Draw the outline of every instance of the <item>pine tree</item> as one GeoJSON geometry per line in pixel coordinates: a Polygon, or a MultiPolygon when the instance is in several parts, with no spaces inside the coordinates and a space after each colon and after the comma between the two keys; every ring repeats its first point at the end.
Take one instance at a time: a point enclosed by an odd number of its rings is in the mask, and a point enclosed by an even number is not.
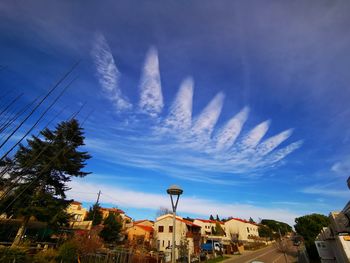
{"type": "Polygon", "coordinates": [[[220,221],[218,214],[216,216],[216,221],[220,221]]]}
{"type": "Polygon", "coordinates": [[[95,226],[101,224],[103,219],[103,215],[101,211],[101,208],[98,202],[91,207],[89,209],[87,216],[87,220],[92,220],[92,225],[95,226]]]}
{"type": "Polygon", "coordinates": [[[209,220],[214,220],[213,214],[212,216],[211,214],[209,220]]]}
{"type": "Polygon", "coordinates": [[[68,218],[65,210],[69,203],[66,199],[65,191],[69,190],[66,184],[70,181],[72,177],[85,177],[88,173],[82,171],[85,165],[85,161],[91,157],[87,152],[78,151],[78,147],[84,145],[84,136],[77,120],[74,119],[69,121],[60,123],[54,131],[47,129],[43,130],[40,134],[42,138],[35,136],[27,140],[28,146],[21,145],[13,158],[9,175],[12,181],[16,183],[12,188],[10,193],[6,197],[0,204],[0,209],[8,215],[23,219],[21,226],[18,231],[12,246],[17,246],[20,242],[24,233],[29,220],[33,216],[38,220],[58,226],[67,223],[68,218]]]}
{"type": "Polygon", "coordinates": [[[119,235],[122,227],[121,220],[120,216],[114,213],[110,212],[108,216],[104,221],[103,225],[105,225],[100,233],[100,237],[106,242],[111,243],[115,242],[119,240],[119,235]]]}

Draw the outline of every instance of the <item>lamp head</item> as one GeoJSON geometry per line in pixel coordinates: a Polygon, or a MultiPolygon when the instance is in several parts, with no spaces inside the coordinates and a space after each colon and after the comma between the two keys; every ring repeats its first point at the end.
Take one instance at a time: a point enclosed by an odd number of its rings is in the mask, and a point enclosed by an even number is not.
{"type": "Polygon", "coordinates": [[[167,188],[167,193],[170,195],[178,195],[178,196],[182,194],[183,192],[183,191],[179,186],[175,185],[171,185],[169,188],[168,190],[167,188]]]}

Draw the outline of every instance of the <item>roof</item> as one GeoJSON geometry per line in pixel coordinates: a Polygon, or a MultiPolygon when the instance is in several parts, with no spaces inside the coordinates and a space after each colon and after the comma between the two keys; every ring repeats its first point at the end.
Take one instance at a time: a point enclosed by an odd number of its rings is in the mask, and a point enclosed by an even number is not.
{"type": "Polygon", "coordinates": [[[83,204],[77,201],[73,201],[69,204],[77,205],[81,205],[83,204]]]}
{"type": "Polygon", "coordinates": [[[152,223],[154,222],[151,220],[145,219],[143,220],[139,220],[132,222],[135,224],[139,224],[143,222],[148,221],[152,223]]]}
{"type": "Polygon", "coordinates": [[[154,231],[153,227],[142,225],[135,225],[135,227],[139,227],[148,232],[153,232],[154,231]]]}
{"type": "Polygon", "coordinates": [[[216,224],[217,222],[221,224],[225,224],[223,222],[214,220],[199,219],[194,219],[205,223],[211,223],[216,224]]]}
{"type": "Polygon", "coordinates": [[[232,218],[229,220],[228,221],[234,220],[239,221],[244,223],[248,223],[254,225],[258,226],[256,225],[258,224],[250,222],[246,220],[238,218],[232,218]]]}
{"type": "Polygon", "coordinates": [[[101,206],[100,210],[105,211],[117,213],[121,214],[125,214],[126,213],[122,210],[117,208],[102,208],[101,206]]]}
{"type": "MultiPolygon", "coordinates": [[[[190,221],[184,219],[180,217],[176,216],[176,220],[180,221],[184,223],[189,226],[197,227],[201,228],[201,226],[197,225],[190,221]]],[[[170,217],[172,217],[172,215],[168,214],[166,215],[160,219],[160,220],[170,217]]]]}

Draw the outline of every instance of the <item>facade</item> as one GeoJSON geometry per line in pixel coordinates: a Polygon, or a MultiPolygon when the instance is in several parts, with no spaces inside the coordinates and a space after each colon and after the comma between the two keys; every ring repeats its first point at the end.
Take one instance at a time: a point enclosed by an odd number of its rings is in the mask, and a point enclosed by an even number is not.
{"type": "Polygon", "coordinates": [[[248,221],[237,218],[233,218],[225,222],[225,224],[226,236],[230,238],[233,241],[249,242],[253,242],[258,236],[259,238],[258,225],[251,223],[248,221]]]}
{"type": "Polygon", "coordinates": [[[126,215],[124,211],[120,209],[116,208],[101,208],[100,210],[102,213],[102,218],[104,219],[108,217],[110,213],[113,213],[120,216],[122,220],[122,226],[124,229],[132,226],[132,218],[126,215]]]}
{"type": "MultiPolygon", "coordinates": [[[[323,228],[319,234],[316,238],[315,244],[322,262],[350,262],[350,200],[345,206],[341,212],[332,212],[329,214],[330,224],[328,227],[323,228]]],[[[350,175],[347,181],[347,185],[350,190],[350,175]]]]}
{"type": "Polygon", "coordinates": [[[219,223],[223,231],[225,231],[225,225],[223,222],[212,220],[199,219],[195,219],[193,222],[195,224],[201,226],[201,235],[204,236],[213,236],[215,235],[217,231],[216,232],[217,223],[219,223]]]}
{"type": "MultiPolygon", "coordinates": [[[[197,254],[199,253],[201,238],[201,226],[197,225],[192,222],[177,216],[176,219],[175,232],[175,242],[176,248],[178,248],[177,246],[186,244],[190,254],[197,254]]],[[[169,252],[171,251],[172,241],[173,219],[173,214],[167,214],[157,218],[154,225],[155,233],[154,238],[156,242],[156,246],[158,251],[169,252]]],[[[176,258],[180,257],[179,256],[179,249],[176,250],[176,258]]]]}
{"type": "Polygon", "coordinates": [[[131,227],[126,230],[129,243],[130,242],[139,245],[144,245],[146,244],[151,246],[152,244],[153,238],[153,234],[154,230],[152,226],[141,225],[139,224],[131,227]]]}
{"type": "Polygon", "coordinates": [[[74,201],[70,203],[70,204],[67,208],[67,213],[71,215],[72,215],[72,221],[79,222],[85,221],[84,220],[87,214],[87,210],[86,209],[82,207],[82,203],[75,201],[74,201]]]}
{"type": "Polygon", "coordinates": [[[346,210],[348,210],[350,216],[350,201],[342,212],[332,212],[329,214],[330,224],[328,227],[324,227],[316,238],[315,243],[317,250],[322,262],[350,262],[350,225],[348,217],[346,215],[346,210]]]}

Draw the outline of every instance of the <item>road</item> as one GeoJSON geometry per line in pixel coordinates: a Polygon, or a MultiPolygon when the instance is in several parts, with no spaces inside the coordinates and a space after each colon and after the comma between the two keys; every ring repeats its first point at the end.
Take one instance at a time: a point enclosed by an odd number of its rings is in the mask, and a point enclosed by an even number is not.
{"type": "Polygon", "coordinates": [[[260,261],[266,263],[286,263],[286,262],[290,263],[295,262],[297,261],[296,257],[296,253],[290,253],[286,254],[286,256],[281,252],[279,251],[275,245],[272,245],[265,248],[258,250],[259,251],[247,252],[238,256],[232,256],[231,258],[224,261],[226,263],[249,263],[255,260],[256,261],[260,261]]]}

